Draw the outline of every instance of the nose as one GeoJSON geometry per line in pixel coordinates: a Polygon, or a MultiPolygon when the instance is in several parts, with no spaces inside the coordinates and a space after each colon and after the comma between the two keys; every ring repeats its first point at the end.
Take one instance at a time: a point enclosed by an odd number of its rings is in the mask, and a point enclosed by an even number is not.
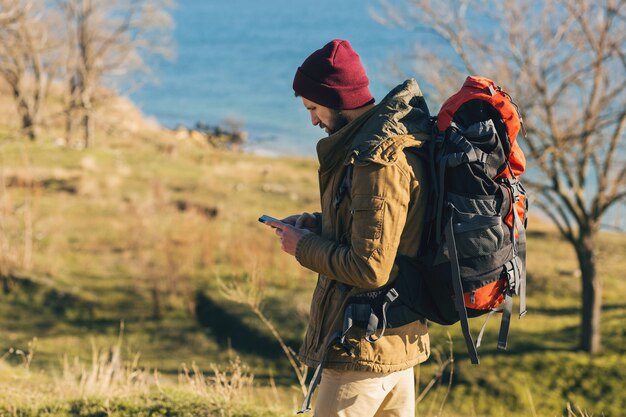
{"type": "Polygon", "coordinates": [[[311,113],[311,121],[314,126],[317,126],[320,122],[321,120],[313,113],[311,113]]]}

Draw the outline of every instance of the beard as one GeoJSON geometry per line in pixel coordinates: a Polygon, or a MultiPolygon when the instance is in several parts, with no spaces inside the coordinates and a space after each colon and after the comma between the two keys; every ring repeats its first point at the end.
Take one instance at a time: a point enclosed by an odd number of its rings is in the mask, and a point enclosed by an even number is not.
{"type": "Polygon", "coordinates": [[[346,118],[340,110],[333,110],[332,114],[332,118],[330,121],[329,125],[327,125],[320,123],[319,127],[324,130],[330,135],[334,134],[349,123],[348,119],[346,118]]]}

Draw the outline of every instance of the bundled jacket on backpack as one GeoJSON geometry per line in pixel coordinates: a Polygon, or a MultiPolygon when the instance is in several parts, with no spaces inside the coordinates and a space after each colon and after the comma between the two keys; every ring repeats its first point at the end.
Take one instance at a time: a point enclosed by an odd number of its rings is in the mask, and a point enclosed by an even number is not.
{"type": "Polygon", "coordinates": [[[324,361],[327,368],[387,372],[403,370],[426,360],[430,351],[426,320],[419,319],[402,326],[388,328],[378,343],[370,343],[364,339],[365,330],[355,326],[346,337],[355,350],[349,352],[339,346],[329,345],[330,340],[342,326],[343,311],[347,299],[356,293],[370,291],[388,284],[397,276],[396,255],[417,256],[422,233],[426,199],[427,175],[424,161],[405,148],[419,148],[430,136],[429,112],[416,81],[410,80],[397,87],[379,104],[337,132],[318,143],[320,195],[322,212],[317,215],[322,224],[318,234],[310,233],[301,239],[296,249],[296,258],[304,266],[320,274],[312,299],[309,324],[299,357],[307,366],[316,367],[326,353],[324,361]]]}

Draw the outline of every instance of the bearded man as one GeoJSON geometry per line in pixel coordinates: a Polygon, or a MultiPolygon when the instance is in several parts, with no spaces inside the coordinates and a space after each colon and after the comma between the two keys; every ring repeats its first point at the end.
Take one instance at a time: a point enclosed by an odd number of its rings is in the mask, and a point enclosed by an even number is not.
{"type": "MultiPolygon", "coordinates": [[[[357,54],[347,40],[334,40],[310,55],[296,71],[292,87],[311,117],[311,123],[324,129],[330,135],[317,142],[321,212],[292,215],[279,222],[266,222],[276,229],[284,251],[294,256],[301,265],[320,274],[312,298],[308,329],[298,358],[307,366],[317,368],[313,385],[320,380],[314,415],[320,417],[414,416],[415,408],[413,367],[427,359],[430,349],[426,321],[420,317],[412,317],[403,323],[387,323],[386,330],[364,324],[347,325],[346,306],[360,294],[372,294],[387,287],[398,275],[397,256],[417,257],[425,218],[427,177],[424,163],[412,149],[418,148],[430,135],[429,112],[416,81],[409,80],[395,88],[377,106],[369,90],[369,80],[357,54]]],[[[309,407],[310,396],[306,397],[303,411],[309,407]]]]}

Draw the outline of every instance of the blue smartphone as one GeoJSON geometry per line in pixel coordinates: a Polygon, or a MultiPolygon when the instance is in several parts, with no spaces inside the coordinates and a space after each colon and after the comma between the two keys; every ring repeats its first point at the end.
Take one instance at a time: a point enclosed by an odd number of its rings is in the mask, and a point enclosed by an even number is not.
{"type": "Polygon", "coordinates": [[[261,215],[263,216],[259,217],[258,221],[265,224],[268,220],[282,223],[283,222],[279,220],[270,216],[265,215],[261,215]]]}

